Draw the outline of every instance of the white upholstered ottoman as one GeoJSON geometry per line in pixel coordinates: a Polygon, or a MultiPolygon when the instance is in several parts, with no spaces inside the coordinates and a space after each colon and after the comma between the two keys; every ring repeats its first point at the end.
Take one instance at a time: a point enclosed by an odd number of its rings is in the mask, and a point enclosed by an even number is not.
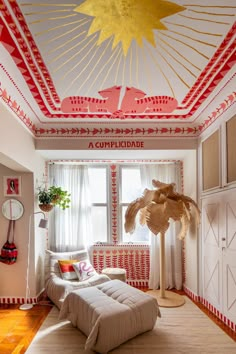
{"type": "Polygon", "coordinates": [[[116,279],[121,280],[125,282],[126,282],[126,270],[122,268],[104,268],[101,273],[106,275],[112,280],[116,279]]]}
{"type": "Polygon", "coordinates": [[[139,290],[132,287],[120,280],[112,280],[96,286],[73,291],[67,295],[60,311],[60,319],[66,319],[71,321],[72,325],[81,330],[87,337],[85,345],[85,349],[91,349],[100,353],[106,353],[116,347],[139,334],[152,329],[154,326],[157,318],[160,314],[159,308],[155,298],[139,290]]]}

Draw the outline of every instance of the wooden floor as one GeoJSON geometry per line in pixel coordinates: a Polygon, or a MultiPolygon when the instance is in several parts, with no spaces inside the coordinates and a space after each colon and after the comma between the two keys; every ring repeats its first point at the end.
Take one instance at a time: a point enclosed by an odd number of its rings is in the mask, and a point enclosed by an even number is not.
{"type": "Polygon", "coordinates": [[[18,305],[6,305],[0,304],[0,354],[23,354],[26,350],[41,325],[47,316],[53,305],[35,305],[32,309],[28,310],[20,310],[18,305]]]}
{"type": "MultiPolygon", "coordinates": [[[[42,301],[41,304],[35,305],[32,309],[25,311],[19,309],[19,305],[7,305],[0,304],[0,354],[24,354],[33,338],[49,312],[53,306],[47,301],[42,301]]],[[[197,306],[221,328],[227,334],[236,341],[236,333],[231,330],[212,314],[203,305],[196,303],[197,306]]]]}

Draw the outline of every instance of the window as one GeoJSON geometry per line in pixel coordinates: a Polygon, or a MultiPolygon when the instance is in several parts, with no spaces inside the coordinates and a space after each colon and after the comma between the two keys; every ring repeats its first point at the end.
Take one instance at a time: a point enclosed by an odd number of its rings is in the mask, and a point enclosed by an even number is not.
{"type": "Polygon", "coordinates": [[[121,166],[120,169],[120,219],[121,241],[124,242],[132,242],[136,243],[141,242],[149,242],[149,230],[146,225],[142,226],[138,221],[139,217],[139,212],[137,215],[136,220],[137,220],[135,229],[132,234],[126,233],[124,228],[125,220],[125,216],[126,210],[130,202],[131,202],[142,196],[143,190],[142,186],[140,170],[139,166],[121,166]]]}
{"type": "Polygon", "coordinates": [[[141,226],[138,221],[138,216],[135,230],[133,234],[126,233],[124,227],[126,210],[129,203],[141,196],[143,191],[141,181],[140,169],[139,166],[125,165],[117,165],[116,184],[112,183],[112,177],[109,176],[109,168],[106,166],[89,166],[88,170],[89,176],[89,181],[92,203],[92,214],[93,236],[93,242],[113,242],[112,237],[114,233],[114,230],[112,226],[116,225],[117,235],[117,242],[129,242],[136,243],[149,241],[149,229],[145,226],[141,226]],[[117,197],[117,212],[114,217],[113,204],[112,192],[114,195],[114,188],[116,188],[115,194],[117,197]],[[114,222],[114,218],[118,219],[114,222]]]}
{"type": "Polygon", "coordinates": [[[91,193],[92,211],[93,239],[94,242],[107,242],[109,233],[108,230],[109,225],[108,218],[108,199],[107,186],[108,188],[107,168],[102,166],[98,166],[94,167],[89,167],[88,169],[90,190],[91,193]]]}
{"type": "MultiPolygon", "coordinates": [[[[50,179],[56,181],[60,185],[71,192],[71,207],[65,211],[55,210],[54,227],[50,228],[50,238],[52,245],[58,247],[79,247],[86,243],[97,242],[110,243],[114,244],[119,243],[149,243],[150,231],[146,225],[142,226],[139,222],[139,214],[136,215],[136,224],[133,234],[126,233],[124,228],[125,222],[125,215],[128,205],[132,202],[141,197],[145,187],[150,188],[148,180],[152,181],[152,175],[168,181],[169,176],[174,176],[173,172],[168,172],[167,165],[163,164],[148,164],[139,165],[136,163],[120,162],[116,163],[90,163],[84,166],[81,164],[67,164],[69,165],[56,164],[50,165],[50,179]]],[[[170,165],[170,171],[176,170],[176,163],[170,165]]]]}

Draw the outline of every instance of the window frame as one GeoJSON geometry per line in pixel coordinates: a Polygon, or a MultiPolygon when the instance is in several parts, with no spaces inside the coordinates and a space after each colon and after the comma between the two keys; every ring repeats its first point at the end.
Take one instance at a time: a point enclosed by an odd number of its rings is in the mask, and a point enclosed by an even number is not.
{"type": "MultiPolygon", "coordinates": [[[[118,199],[119,201],[119,218],[118,222],[119,226],[119,243],[121,244],[128,245],[126,244],[141,245],[150,245],[150,238],[149,236],[149,241],[124,241],[123,238],[122,231],[123,227],[122,222],[122,209],[124,206],[128,206],[130,203],[131,202],[123,203],[121,199],[122,197],[122,170],[123,168],[130,169],[135,169],[140,168],[140,164],[136,163],[131,164],[127,163],[125,164],[120,164],[118,168],[119,168],[118,179],[119,177],[118,185],[119,183],[119,189],[118,187],[119,193],[118,199]]],[[[138,198],[139,198],[138,194],[137,197],[138,198]]]]}
{"type": "Polygon", "coordinates": [[[112,237],[111,233],[111,229],[110,225],[111,225],[109,210],[110,202],[110,193],[109,188],[110,180],[108,168],[110,166],[107,164],[90,164],[89,166],[88,164],[88,169],[105,169],[106,173],[105,172],[106,178],[106,203],[100,203],[102,202],[96,203],[91,203],[92,207],[106,207],[107,214],[106,212],[107,218],[107,226],[106,230],[107,234],[107,240],[105,241],[94,241],[94,244],[99,243],[103,243],[107,244],[107,243],[111,242],[111,237],[112,237]]]}

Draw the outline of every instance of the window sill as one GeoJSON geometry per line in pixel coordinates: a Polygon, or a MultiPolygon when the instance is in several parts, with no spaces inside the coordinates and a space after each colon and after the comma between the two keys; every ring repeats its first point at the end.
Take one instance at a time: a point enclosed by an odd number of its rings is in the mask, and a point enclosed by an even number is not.
{"type": "Polygon", "coordinates": [[[92,247],[101,247],[99,246],[106,247],[138,247],[148,248],[150,247],[150,243],[140,243],[142,242],[136,243],[131,242],[125,243],[115,243],[101,242],[97,242],[93,244],[92,247]]]}

